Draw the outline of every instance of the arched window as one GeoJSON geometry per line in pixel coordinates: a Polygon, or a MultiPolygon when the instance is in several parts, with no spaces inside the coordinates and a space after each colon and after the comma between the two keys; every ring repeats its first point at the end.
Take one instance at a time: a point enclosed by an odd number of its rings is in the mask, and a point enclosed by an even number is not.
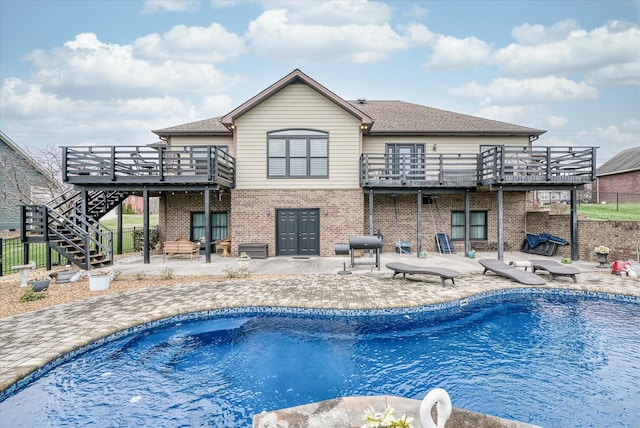
{"type": "Polygon", "coordinates": [[[268,178],[328,178],[328,133],[324,132],[304,129],[291,129],[289,130],[277,131],[268,133],[268,178]]]}

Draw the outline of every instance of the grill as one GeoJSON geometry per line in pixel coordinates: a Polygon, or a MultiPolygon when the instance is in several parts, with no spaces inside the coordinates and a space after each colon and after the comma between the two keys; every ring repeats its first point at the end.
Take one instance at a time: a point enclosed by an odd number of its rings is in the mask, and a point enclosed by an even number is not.
{"type": "Polygon", "coordinates": [[[351,254],[351,266],[353,267],[357,264],[370,264],[366,262],[355,263],[354,250],[360,249],[371,250],[375,250],[376,256],[376,261],[375,265],[379,270],[380,266],[380,254],[382,246],[382,238],[378,236],[356,236],[349,238],[349,246],[351,254]]]}

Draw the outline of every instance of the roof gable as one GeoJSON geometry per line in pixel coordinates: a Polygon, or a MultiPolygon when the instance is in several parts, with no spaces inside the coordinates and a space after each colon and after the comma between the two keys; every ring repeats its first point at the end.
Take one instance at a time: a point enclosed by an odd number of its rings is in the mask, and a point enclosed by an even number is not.
{"type": "Polygon", "coordinates": [[[300,83],[307,85],[361,121],[365,133],[372,135],[451,135],[474,136],[539,136],[547,131],[453,112],[401,101],[370,101],[366,100],[348,101],[341,98],[303,73],[297,68],[289,74],[224,116],[189,123],[153,131],[158,136],[183,135],[221,135],[230,136],[236,119],[274,95],[289,85],[300,83]]]}
{"type": "Polygon", "coordinates": [[[370,127],[372,123],[372,119],[365,113],[329,90],[308,76],[298,69],[295,70],[261,92],[226,115],[221,118],[221,122],[227,127],[231,127],[235,119],[242,115],[289,85],[297,83],[304,83],[339,106],[349,113],[361,120],[362,123],[370,127]]]}
{"type": "Polygon", "coordinates": [[[597,170],[596,176],[608,175],[640,170],[640,146],[633,148],[627,149],[620,152],[608,161],[601,165],[597,170]]]}

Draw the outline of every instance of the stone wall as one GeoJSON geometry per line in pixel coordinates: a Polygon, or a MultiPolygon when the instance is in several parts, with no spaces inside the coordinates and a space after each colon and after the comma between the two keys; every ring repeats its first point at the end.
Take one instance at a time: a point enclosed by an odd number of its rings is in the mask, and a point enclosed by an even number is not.
{"type": "MultiPolygon", "coordinates": [[[[594,250],[595,246],[603,245],[609,247],[611,252],[608,260],[637,260],[640,243],[640,221],[606,221],[578,218],[578,259],[596,261],[594,250]]],[[[571,241],[570,228],[571,219],[569,214],[551,214],[546,211],[541,212],[531,212],[527,214],[527,232],[537,234],[545,232],[571,241]]],[[[570,245],[558,247],[557,256],[571,257],[570,245]]]]}

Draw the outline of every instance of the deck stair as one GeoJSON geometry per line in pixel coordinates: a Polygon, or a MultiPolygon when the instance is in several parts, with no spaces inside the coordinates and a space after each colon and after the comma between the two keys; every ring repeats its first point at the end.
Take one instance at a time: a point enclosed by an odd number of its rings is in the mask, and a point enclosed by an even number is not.
{"type": "Polygon", "coordinates": [[[47,205],[26,205],[22,207],[22,242],[46,242],[47,246],[61,255],[77,266],[86,270],[112,264],[113,260],[113,241],[112,232],[97,221],[126,198],[126,193],[114,191],[102,191],[80,192],[73,190],[68,190],[55,198],[47,205]],[[86,195],[86,204],[83,202],[86,195]]]}

